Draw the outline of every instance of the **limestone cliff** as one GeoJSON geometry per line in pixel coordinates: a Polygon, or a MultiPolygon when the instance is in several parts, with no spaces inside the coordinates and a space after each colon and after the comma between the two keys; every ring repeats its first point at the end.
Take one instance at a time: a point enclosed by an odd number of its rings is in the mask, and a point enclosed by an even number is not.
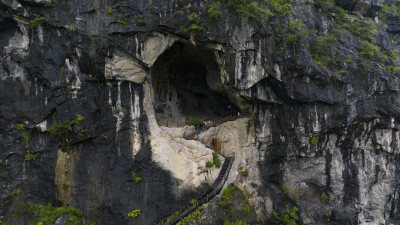
{"type": "MultiPolygon", "coordinates": [[[[1,0],[0,8],[0,223],[27,224],[34,219],[40,225],[40,212],[20,206],[30,202],[36,205],[71,206],[82,211],[82,215],[72,210],[81,224],[155,224],[204,194],[215,180],[226,157],[236,156],[224,191],[181,224],[222,224],[226,221],[245,221],[251,224],[286,224],[282,219],[286,209],[294,214],[287,218],[298,224],[400,224],[400,164],[397,160],[400,153],[400,66],[400,6],[396,0],[365,0],[205,0],[97,0],[93,1],[41,0],[1,0]]],[[[63,224],[73,217],[60,209],[56,224],[63,224]]]]}

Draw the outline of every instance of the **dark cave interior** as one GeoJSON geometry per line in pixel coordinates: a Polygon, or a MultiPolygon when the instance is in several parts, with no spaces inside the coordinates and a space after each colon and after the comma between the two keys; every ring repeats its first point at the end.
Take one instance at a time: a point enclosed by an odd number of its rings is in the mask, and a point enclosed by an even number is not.
{"type": "Polygon", "coordinates": [[[226,117],[237,115],[240,110],[233,102],[228,99],[226,92],[212,90],[209,86],[216,86],[210,82],[216,82],[219,72],[219,68],[213,52],[205,48],[197,47],[180,42],[176,42],[171,48],[166,51],[158,58],[151,71],[151,80],[154,92],[154,97],[156,118],[159,125],[168,126],[184,126],[188,120],[200,120],[204,121],[209,120],[214,121],[222,119],[226,117]]]}

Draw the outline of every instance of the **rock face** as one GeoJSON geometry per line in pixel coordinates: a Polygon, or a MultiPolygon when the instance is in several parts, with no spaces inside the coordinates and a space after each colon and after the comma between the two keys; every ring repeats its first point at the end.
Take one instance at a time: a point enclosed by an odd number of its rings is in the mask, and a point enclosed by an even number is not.
{"type": "Polygon", "coordinates": [[[0,220],[15,224],[28,224],[29,217],[18,218],[13,216],[21,202],[60,205],[67,204],[82,210],[85,221],[94,221],[98,224],[154,224],[207,192],[208,185],[214,182],[220,169],[214,164],[208,170],[205,164],[215,162],[215,151],[223,164],[225,157],[236,156],[227,182],[236,186],[234,194],[244,199],[234,211],[228,210],[218,198],[207,204],[200,218],[206,224],[219,224],[232,219],[242,219],[252,223],[273,224],[275,220],[273,212],[284,213],[285,203],[295,207],[299,201],[298,224],[400,224],[400,164],[398,160],[400,152],[400,97],[398,19],[394,13],[388,13],[385,22],[376,17],[386,3],[377,0],[331,1],[292,1],[291,14],[277,13],[266,21],[244,15],[232,5],[221,4],[216,17],[211,16],[212,1],[144,1],[140,0],[108,1],[58,1],[3,0],[0,7],[0,220]],[[141,216],[128,219],[127,214],[135,209],[141,209],[141,216]],[[64,124],[64,128],[54,131],[57,124],[64,124]],[[321,44],[328,47],[315,50],[321,44]],[[14,190],[21,190],[17,197],[14,190]]]}

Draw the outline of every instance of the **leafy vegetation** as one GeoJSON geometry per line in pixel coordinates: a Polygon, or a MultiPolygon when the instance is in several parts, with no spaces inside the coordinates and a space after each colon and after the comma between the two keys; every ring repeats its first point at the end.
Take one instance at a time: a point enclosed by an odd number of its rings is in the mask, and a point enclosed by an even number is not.
{"type": "Polygon", "coordinates": [[[11,194],[13,196],[18,196],[23,192],[19,189],[14,189],[11,194]]]}
{"type": "Polygon", "coordinates": [[[53,3],[49,1],[50,2],[44,2],[44,6],[48,8],[50,8],[54,7],[55,3],[53,3]]]}
{"type": "Polygon", "coordinates": [[[312,145],[316,145],[318,142],[318,137],[312,137],[311,139],[310,137],[309,143],[312,145]]]}
{"type": "Polygon", "coordinates": [[[246,205],[245,208],[244,208],[242,213],[245,215],[249,215],[250,211],[250,205],[246,205]]]}
{"type": "Polygon", "coordinates": [[[232,193],[235,189],[235,186],[231,185],[228,185],[224,190],[222,194],[221,195],[221,206],[223,207],[227,207],[230,203],[230,202],[232,199],[232,193]]]}
{"type": "Polygon", "coordinates": [[[268,7],[264,6],[260,6],[259,3],[253,0],[225,0],[224,2],[227,7],[232,10],[238,14],[250,19],[254,20],[263,24],[267,24],[266,23],[270,18],[274,16],[274,14],[268,7]]]}
{"type": "Polygon", "coordinates": [[[136,184],[137,183],[140,183],[142,180],[142,178],[138,176],[136,176],[134,180],[136,184]]]}
{"type": "Polygon", "coordinates": [[[17,129],[20,133],[19,135],[21,138],[22,142],[27,149],[29,147],[30,137],[30,132],[26,129],[25,125],[29,122],[25,121],[22,123],[17,124],[17,129]]]}
{"type": "Polygon", "coordinates": [[[213,155],[213,164],[214,164],[216,168],[220,168],[221,164],[221,161],[220,161],[218,153],[214,152],[213,155]]]}
{"type": "Polygon", "coordinates": [[[207,160],[205,169],[207,170],[212,168],[214,164],[212,163],[214,162],[208,161],[207,160]]]}
{"type": "MultiPolygon", "coordinates": [[[[297,206],[290,207],[286,202],[284,203],[285,209],[283,212],[279,213],[274,211],[273,215],[275,219],[275,224],[278,225],[296,225],[298,220],[299,220],[299,216],[298,214],[299,208],[296,207],[301,205],[298,201],[296,205],[297,206]]],[[[290,199],[294,199],[297,200],[300,198],[296,195],[289,195],[290,191],[290,189],[284,186],[282,186],[282,191],[284,195],[290,199]]]]}
{"type": "Polygon", "coordinates": [[[201,222],[196,218],[199,217],[201,215],[204,210],[204,205],[201,206],[196,209],[196,210],[180,220],[177,224],[178,225],[185,225],[198,224],[196,223],[201,222]]]}
{"type": "Polygon", "coordinates": [[[289,195],[290,191],[291,190],[283,185],[282,187],[282,191],[284,195],[289,195]]]}
{"type": "Polygon", "coordinates": [[[374,31],[377,29],[377,25],[374,21],[370,20],[368,21],[360,21],[350,22],[343,25],[343,28],[347,29],[348,31],[352,33],[357,37],[365,40],[372,41],[374,40],[373,35],[374,31]]]}
{"type": "Polygon", "coordinates": [[[114,17],[116,18],[115,22],[123,25],[126,25],[127,23],[128,16],[127,15],[119,14],[118,14],[114,17]]]}
{"type": "Polygon", "coordinates": [[[127,214],[127,219],[131,219],[135,218],[140,215],[141,215],[141,209],[136,209],[134,210],[133,210],[127,214]]]}
{"type": "Polygon", "coordinates": [[[396,1],[383,1],[383,5],[382,8],[379,13],[379,18],[384,22],[388,21],[387,20],[388,15],[395,16],[400,16],[400,8],[396,3],[396,1]]]}
{"type": "Polygon", "coordinates": [[[290,208],[288,204],[285,204],[285,210],[284,212],[280,214],[276,212],[273,212],[273,215],[275,219],[275,224],[278,225],[296,225],[299,218],[298,214],[297,214],[299,210],[296,206],[291,207],[290,208]]]}
{"type": "Polygon", "coordinates": [[[21,203],[19,206],[15,215],[16,217],[29,216],[34,219],[29,221],[28,225],[51,225],[62,215],[68,215],[69,217],[65,224],[69,225],[76,225],[80,224],[79,219],[77,218],[82,218],[82,212],[75,208],[67,206],[57,207],[59,208],[53,206],[49,203],[46,205],[34,204],[29,202],[27,203],[21,203]]]}
{"type": "Polygon", "coordinates": [[[65,72],[65,67],[61,67],[60,74],[59,75],[59,79],[62,79],[63,78],[64,70],[65,72]]]}
{"type": "Polygon", "coordinates": [[[41,16],[37,14],[33,14],[34,18],[34,19],[30,21],[28,26],[29,26],[30,29],[34,29],[38,26],[44,23],[45,21],[46,23],[46,18],[41,16]]]}
{"type": "Polygon", "coordinates": [[[219,158],[219,156],[217,152],[213,152],[213,162],[209,161],[206,162],[206,165],[205,170],[211,169],[214,165],[216,168],[220,168],[221,164],[221,162],[219,158]]]}
{"type": "MultiPolygon", "coordinates": [[[[59,147],[63,150],[69,150],[72,139],[72,136],[73,126],[80,126],[85,117],[81,116],[83,115],[77,114],[75,119],[74,119],[70,121],[60,121],[54,120],[53,124],[48,128],[48,133],[56,139],[59,147]]],[[[87,134],[87,129],[84,129],[79,132],[78,131],[78,136],[83,137],[86,132],[87,134]]]]}
{"type": "Polygon", "coordinates": [[[310,51],[313,59],[320,67],[327,68],[329,63],[332,62],[332,58],[328,55],[331,51],[332,46],[333,46],[336,41],[338,34],[338,32],[333,31],[335,32],[329,32],[325,37],[321,37],[319,36],[312,42],[310,51]]]}
{"type": "Polygon", "coordinates": [[[209,21],[215,21],[221,17],[222,17],[223,14],[221,9],[222,3],[219,1],[215,2],[213,2],[210,6],[207,11],[208,13],[208,17],[209,21]]]}
{"type": "Polygon", "coordinates": [[[85,137],[88,131],[87,129],[83,129],[81,130],[77,132],[79,133],[77,133],[80,138],[81,136],[81,138],[85,137]]]}
{"type": "Polygon", "coordinates": [[[298,19],[294,19],[289,22],[288,31],[288,33],[286,37],[286,43],[288,46],[292,46],[297,49],[299,47],[300,41],[300,40],[311,32],[311,31],[305,28],[305,24],[304,24],[298,19]]]}
{"type": "Polygon", "coordinates": [[[327,194],[325,192],[321,194],[321,198],[322,202],[327,203],[329,199],[327,194]]]}
{"type": "Polygon", "coordinates": [[[202,121],[198,120],[189,120],[185,122],[187,123],[186,124],[190,126],[193,126],[197,129],[199,129],[202,125],[203,124],[202,121]]]}
{"type": "Polygon", "coordinates": [[[27,150],[25,156],[25,160],[27,161],[31,161],[37,159],[38,156],[36,154],[32,154],[29,150],[27,150]]]}
{"type": "Polygon", "coordinates": [[[184,32],[189,33],[198,33],[203,32],[205,28],[202,26],[200,24],[201,21],[197,13],[194,12],[189,15],[189,23],[190,23],[189,27],[184,30],[184,32]]]}
{"type": "Polygon", "coordinates": [[[0,225],[11,225],[9,223],[5,222],[2,220],[0,220],[0,225]]]}
{"type": "Polygon", "coordinates": [[[366,59],[368,59],[373,60],[379,53],[380,49],[381,48],[367,41],[363,41],[363,47],[359,53],[360,56],[366,59]]]}
{"type": "Polygon", "coordinates": [[[112,8],[110,6],[107,6],[105,7],[107,14],[112,14],[112,8]]]}

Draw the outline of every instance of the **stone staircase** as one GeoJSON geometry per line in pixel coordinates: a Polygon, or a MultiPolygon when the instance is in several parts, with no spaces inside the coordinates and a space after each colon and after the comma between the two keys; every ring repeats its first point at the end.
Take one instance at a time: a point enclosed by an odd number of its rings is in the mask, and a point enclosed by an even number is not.
{"type": "Polygon", "coordinates": [[[229,173],[233,163],[235,156],[233,155],[234,156],[225,158],[225,161],[221,168],[220,173],[208,192],[194,203],[189,205],[159,222],[158,225],[173,225],[180,221],[183,218],[195,210],[202,205],[212,200],[222,189],[224,185],[229,173]]]}

